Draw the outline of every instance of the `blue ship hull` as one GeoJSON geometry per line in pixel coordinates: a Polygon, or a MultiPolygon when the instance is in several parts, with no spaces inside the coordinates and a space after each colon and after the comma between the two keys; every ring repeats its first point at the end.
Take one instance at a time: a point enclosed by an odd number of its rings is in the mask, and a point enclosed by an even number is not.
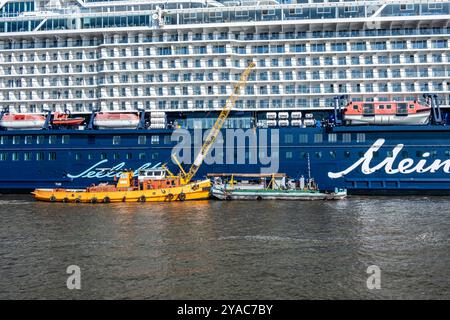
{"type": "MultiPolygon", "coordinates": [[[[333,190],[337,187],[347,188],[350,194],[399,193],[433,193],[442,194],[450,192],[450,126],[434,126],[360,127],[342,126],[332,127],[254,129],[252,133],[258,136],[267,129],[267,141],[258,142],[266,150],[263,156],[271,158],[271,163],[261,161],[261,149],[257,153],[257,161],[251,157],[253,150],[246,149],[243,164],[236,151],[226,147],[227,143],[225,138],[223,162],[202,164],[196,178],[204,177],[208,173],[258,173],[272,165],[278,172],[285,173],[294,178],[311,175],[322,190],[333,190]]],[[[27,191],[37,188],[82,188],[102,182],[113,182],[116,175],[124,169],[146,168],[168,163],[171,170],[177,172],[177,168],[170,160],[176,142],[171,141],[172,130],[40,130],[32,131],[1,131],[0,160],[0,189],[2,193],[27,191]]],[[[190,164],[184,164],[187,169],[190,164]]]]}

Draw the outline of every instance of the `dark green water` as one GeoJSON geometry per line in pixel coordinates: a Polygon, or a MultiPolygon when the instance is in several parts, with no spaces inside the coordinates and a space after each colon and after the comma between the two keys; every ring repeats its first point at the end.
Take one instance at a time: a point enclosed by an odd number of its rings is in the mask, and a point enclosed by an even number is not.
{"type": "Polygon", "coordinates": [[[134,204],[88,205],[39,203],[26,196],[0,196],[0,242],[0,299],[71,299],[75,298],[94,299],[305,299],[402,299],[422,298],[450,299],[450,198],[439,197],[371,198],[356,197],[338,202],[193,202],[162,204],[134,204]],[[68,290],[66,269],[70,264],[81,267],[81,290],[68,290]],[[372,264],[381,268],[381,290],[369,290],[366,285],[367,275],[366,270],[372,264]]]}

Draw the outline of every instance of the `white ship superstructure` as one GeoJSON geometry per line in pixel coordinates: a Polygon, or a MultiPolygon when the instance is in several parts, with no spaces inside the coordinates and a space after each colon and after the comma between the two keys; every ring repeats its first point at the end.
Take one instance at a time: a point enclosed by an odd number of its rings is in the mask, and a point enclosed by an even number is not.
{"type": "Polygon", "coordinates": [[[43,1],[1,0],[0,8],[0,106],[14,113],[41,113],[48,109],[59,112],[88,113],[93,110],[116,111],[141,109],[163,111],[207,111],[220,109],[249,61],[255,61],[257,66],[235,109],[248,111],[329,109],[336,95],[350,95],[354,101],[414,100],[425,92],[438,93],[442,107],[450,107],[450,61],[449,40],[450,2],[437,0],[367,1],[332,0],[234,1],[199,0],[179,1],[119,1],[59,0],[43,1]]]}

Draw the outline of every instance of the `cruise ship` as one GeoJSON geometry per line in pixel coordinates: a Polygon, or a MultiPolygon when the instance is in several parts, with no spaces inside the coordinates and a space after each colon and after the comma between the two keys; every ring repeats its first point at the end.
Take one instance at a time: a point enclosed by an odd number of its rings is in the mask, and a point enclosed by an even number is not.
{"type": "MultiPolygon", "coordinates": [[[[256,65],[225,126],[235,135],[223,134],[224,155],[222,161],[206,163],[198,173],[199,177],[216,172],[258,173],[263,169],[285,173],[294,178],[312,175],[322,189],[347,188],[350,193],[446,193],[450,191],[450,61],[449,40],[450,2],[441,0],[262,0],[117,1],[87,0],[0,0],[0,192],[19,192],[39,188],[83,188],[94,183],[113,181],[123,169],[140,170],[169,162],[178,142],[175,132],[182,130],[193,135],[191,146],[195,146],[195,131],[205,131],[211,127],[242,73],[252,61],[256,65]],[[243,149],[229,142],[244,133],[243,149]],[[256,160],[249,142],[258,139],[256,160]]],[[[192,147],[192,155],[199,149],[192,147]]]]}

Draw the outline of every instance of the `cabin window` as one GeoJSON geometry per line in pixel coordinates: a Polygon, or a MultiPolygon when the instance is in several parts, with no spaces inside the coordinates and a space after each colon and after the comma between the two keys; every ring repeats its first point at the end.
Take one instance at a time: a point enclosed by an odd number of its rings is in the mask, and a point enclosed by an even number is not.
{"type": "Polygon", "coordinates": [[[353,109],[356,110],[358,110],[358,105],[353,105],[353,109]]]}
{"type": "Polygon", "coordinates": [[[13,152],[12,155],[12,161],[17,161],[19,160],[19,156],[18,152],[13,152]]]}
{"type": "Polygon", "coordinates": [[[302,143],[308,143],[308,135],[306,134],[300,134],[299,138],[299,142],[302,143]]]}
{"type": "Polygon", "coordinates": [[[351,142],[351,134],[349,133],[344,133],[342,137],[343,138],[343,142],[347,143],[351,142]]]}
{"type": "Polygon", "coordinates": [[[68,144],[70,139],[70,136],[68,135],[63,135],[62,138],[62,144],[68,144]]]}
{"type": "Polygon", "coordinates": [[[409,107],[410,109],[414,109],[414,105],[409,105],[409,107]]]}
{"type": "Polygon", "coordinates": [[[113,136],[113,145],[118,145],[120,144],[121,138],[120,136],[113,136]]]}
{"type": "Polygon", "coordinates": [[[120,159],[120,154],[119,153],[115,153],[113,157],[115,160],[120,159]]]}
{"type": "Polygon", "coordinates": [[[286,134],[284,138],[285,138],[284,141],[285,139],[285,143],[293,143],[293,135],[291,134],[286,134]]]}
{"type": "Polygon", "coordinates": [[[37,136],[36,139],[36,143],[39,144],[43,144],[45,139],[44,136],[40,135],[41,136],[37,136]]]}
{"type": "Polygon", "coordinates": [[[308,153],[306,152],[301,152],[300,154],[300,158],[307,159],[308,157],[308,153]]]}
{"type": "Polygon", "coordinates": [[[344,157],[346,158],[350,158],[351,154],[349,151],[345,151],[344,153],[344,157]]]}
{"type": "Polygon", "coordinates": [[[146,158],[146,154],[144,153],[140,153],[139,156],[139,160],[145,160],[146,158]]]}
{"type": "Polygon", "coordinates": [[[50,135],[49,138],[49,144],[55,144],[56,142],[56,136],[54,135],[50,135]]]}
{"type": "Polygon", "coordinates": [[[105,153],[101,153],[100,157],[101,159],[102,160],[108,159],[107,158],[107,154],[105,153]]]}
{"type": "Polygon", "coordinates": [[[49,155],[48,159],[51,161],[55,161],[56,159],[56,153],[54,152],[50,152],[49,155]]]}
{"type": "Polygon", "coordinates": [[[286,153],[286,159],[292,159],[293,155],[294,154],[290,151],[289,151],[287,152],[286,153]]]}
{"type": "Polygon", "coordinates": [[[89,159],[87,160],[92,160],[94,157],[92,153],[89,153],[87,157],[89,159]]]}
{"type": "Polygon", "coordinates": [[[25,144],[32,144],[33,142],[33,136],[25,136],[25,144]]]}
{"type": "Polygon", "coordinates": [[[20,136],[13,136],[13,144],[19,144],[20,142],[20,136]]]}
{"type": "Polygon", "coordinates": [[[147,144],[146,143],[146,136],[139,136],[138,139],[138,144],[143,145],[147,144]]]}
{"type": "Polygon", "coordinates": [[[357,143],[363,143],[367,140],[366,139],[365,133],[358,133],[356,139],[357,139],[357,143]]]}
{"type": "Polygon", "coordinates": [[[0,161],[6,161],[7,159],[7,153],[0,153],[0,161]]]}
{"type": "Polygon", "coordinates": [[[132,160],[132,153],[127,153],[126,155],[126,159],[130,160],[131,158],[132,160]]]}
{"type": "Polygon", "coordinates": [[[7,140],[7,137],[5,136],[1,136],[0,139],[0,144],[6,144],[7,140]]]}
{"type": "Polygon", "coordinates": [[[378,158],[379,156],[379,151],[374,151],[373,154],[373,158],[378,158]]]}
{"type": "Polygon", "coordinates": [[[409,155],[408,151],[402,151],[402,157],[405,158],[409,158],[409,155]]]}
{"type": "Polygon", "coordinates": [[[385,106],[384,105],[380,105],[379,104],[378,109],[383,110],[385,109],[385,106]]]}
{"type": "Polygon", "coordinates": [[[416,156],[418,157],[422,157],[423,155],[423,151],[416,151],[416,156]]]}
{"type": "Polygon", "coordinates": [[[319,159],[322,158],[322,152],[315,152],[315,157],[319,159]]]}
{"type": "Polygon", "coordinates": [[[80,159],[81,161],[81,154],[79,153],[75,153],[75,160],[79,161],[80,159]]]}
{"type": "Polygon", "coordinates": [[[436,158],[437,156],[437,151],[431,151],[430,154],[431,159],[432,158],[436,158]]]}
{"type": "Polygon", "coordinates": [[[386,153],[387,157],[392,157],[393,156],[393,152],[391,151],[387,151],[386,153]]]}
{"type": "Polygon", "coordinates": [[[360,151],[359,150],[358,155],[360,158],[364,157],[365,153],[364,151],[360,151]]]}
{"type": "Polygon", "coordinates": [[[449,158],[450,158],[450,151],[448,150],[446,151],[445,152],[445,156],[449,158]]]}
{"type": "Polygon", "coordinates": [[[36,159],[37,161],[41,161],[44,160],[44,153],[42,152],[37,152],[36,155],[36,159]]]}
{"type": "Polygon", "coordinates": [[[25,152],[24,155],[24,160],[26,161],[30,161],[31,159],[31,153],[29,152],[25,152]]]}
{"type": "Polygon", "coordinates": [[[158,159],[159,155],[159,153],[155,152],[153,153],[152,154],[152,160],[154,160],[158,159]]]}
{"type": "Polygon", "coordinates": [[[328,135],[328,141],[329,143],[333,143],[337,142],[337,134],[333,133],[329,134],[328,135]]]}
{"type": "Polygon", "coordinates": [[[329,153],[331,158],[334,159],[336,158],[336,152],[334,151],[330,151],[329,153]]]}
{"type": "Polygon", "coordinates": [[[314,142],[317,143],[322,143],[323,141],[323,135],[321,134],[314,134],[314,142]]]}
{"type": "Polygon", "coordinates": [[[172,140],[171,142],[171,137],[170,135],[166,135],[165,137],[164,135],[164,144],[171,144],[172,140]]]}
{"type": "Polygon", "coordinates": [[[156,136],[152,136],[151,139],[151,144],[159,144],[159,137],[157,134],[156,136]]]}
{"type": "Polygon", "coordinates": [[[389,110],[393,109],[392,108],[392,105],[386,105],[386,109],[389,110]]]}

